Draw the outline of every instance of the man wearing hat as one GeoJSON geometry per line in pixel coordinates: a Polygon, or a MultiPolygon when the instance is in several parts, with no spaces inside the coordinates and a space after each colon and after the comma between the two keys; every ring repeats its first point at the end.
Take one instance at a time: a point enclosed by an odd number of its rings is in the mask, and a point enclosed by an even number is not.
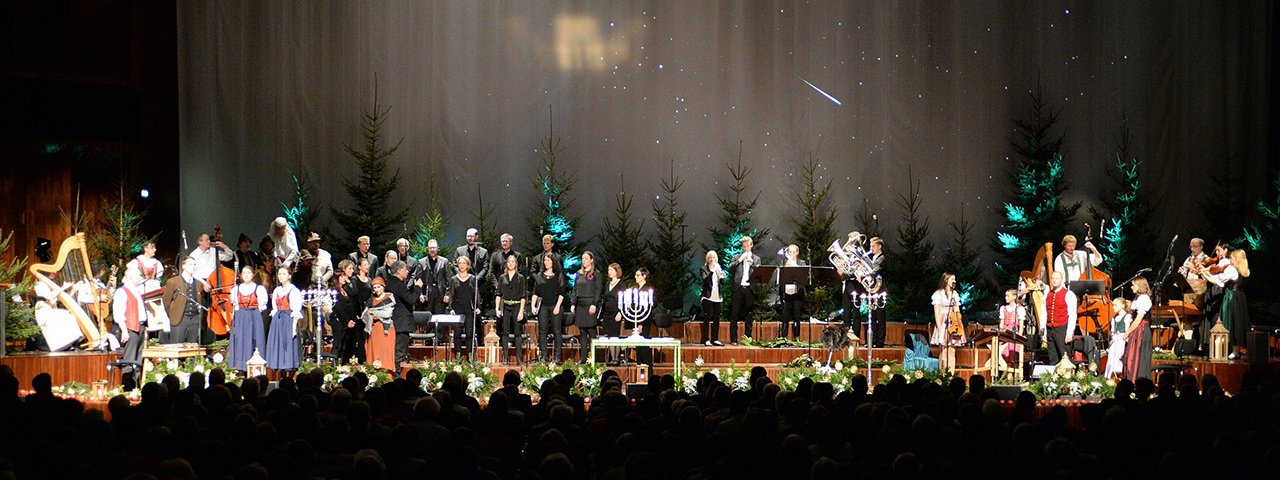
{"type": "Polygon", "coordinates": [[[327,285],[334,272],[334,269],[330,253],[320,248],[320,242],[321,238],[319,234],[315,232],[311,232],[307,239],[307,248],[303,256],[305,262],[308,252],[312,258],[311,263],[310,285],[327,285]]]}
{"type": "Polygon", "coordinates": [[[261,269],[263,265],[258,253],[252,250],[252,241],[245,233],[240,233],[238,240],[238,249],[234,252],[235,258],[235,262],[234,271],[239,272],[244,266],[251,266],[256,270],[261,269]]]}

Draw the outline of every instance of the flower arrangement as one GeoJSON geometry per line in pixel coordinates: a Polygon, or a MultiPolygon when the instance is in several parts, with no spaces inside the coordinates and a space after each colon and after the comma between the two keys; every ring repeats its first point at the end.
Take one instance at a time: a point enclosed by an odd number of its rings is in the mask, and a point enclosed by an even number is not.
{"type": "Polygon", "coordinates": [[[681,363],[681,373],[675,379],[677,386],[683,393],[690,395],[697,395],[698,380],[706,373],[710,373],[716,376],[718,380],[734,390],[748,390],[750,386],[750,365],[738,366],[735,361],[725,368],[715,367],[707,369],[703,360],[699,355],[691,365],[681,363]]]}
{"type": "Polygon", "coordinates": [[[545,381],[549,380],[567,370],[572,371],[576,378],[575,384],[571,390],[573,394],[589,398],[597,396],[601,392],[600,378],[603,373],[603,367],[599,364],[589,364],[571,363],[559,364],[552,363],[534,363],[524,368],[522,376],[522,385],[526,392],[531,393],[538,392],[545,381]]]}
{"type": "Polygon", "coordinates": [[[213,369],[223,369],[227,383],[239,385],[243,378],[237,370],[228,367],[225,362],[225,358],[220,354],[216,354],[211,357],[189,357],[181,360],[177,359],[158,360],[154,362],[150,359],[144,359],[143,366],[145,373],[142,384],[154,382],[158,383],[169,374],[175,374],[183,388],[187,387],[192,373],[199,372],[207,376],[213,369]]]}
{"type": "Polygon", "coordinates": [[[880,366],[881,374],[876,384],[888,384],[894,375],[902,375],[909,382],[913,382],[923,380],[945,386],[949,384],[954,375],[949,372],[940,371],[934,372],[930,372],[923,369],[905,369],[901,366],[893,367],[889,365],[880,366]]]}
{"type": "Polygon", "coordinates": [[[1104,377],[1097,372],[1096,365],[1073,367],[1064,366],[1048,374],[1042,376],[1026,389],[1041,399],[1054,399],[1062,397],[1089,398],[1094,397],[1113,398],[1115,391],[1115,381],[1104,377]]]}
{"type": "MultiPolygon", "coordinates": [[[[54,386],[50,389],[54,395],[66,398],[74,398],[78,400],[88,400],[93,399],[94,395],[91,386],[78,381],[69,381],[59,386],[54,386]]],[[[113,388],[106,390],[102,399],[110,399],[117,395],[127,395],[131,392],[135,398],[141,392],[138,390],[126,393],[123,386],[117,386],[113,388]]]]}
{"type": "Polygon", "coordinates": [[[489,367],[482,364],[452,360],[437,362],[428,362],[421,366],[416,368],[422,375],[422,380],[420,386],[424,391],[433,392],[441,389],[446,376],[451,372],[456,372],[462,377],[466,384],[466,393],[472,397],[485,398],[500,387],[497,376],[489,367]]]}
{"type": "Polygon", "coordinates": [[[391,372],[382,368],[380,361],[369,364],[359,363],[353,358],[345,365],[336,365],[329,363],[317,364],[312,361],[304,361],[299,368],[299,372],[310,372],[319,368],[323,373],[322,391],[330,391],[339,386],[345,379],[358,373],[364,373],[368,380],[366,389],[392,382],[391,372]]]}
{"type": "Polygon", "coordinates": [[[830,365],[826,365],[819,361],[812,360],[806,353],[783,366],[776,380],[780,387],[786,390],[794,390],[804,378],[811,379],[815,382],[831,383],[836,394],[838,394],[851,388],[853,377],[860,373],[862,367],[852,363],[846,365],[843,361],[837,361],[830,365]]]}
{"type": "Polygon", "coordinates": [[[744,346],[763,348],[825,348],[821,342],[807,342],[799,340],[792,340],[784,337],[768,340],[760,340],[745,336],[741,339],[744,346]]]}

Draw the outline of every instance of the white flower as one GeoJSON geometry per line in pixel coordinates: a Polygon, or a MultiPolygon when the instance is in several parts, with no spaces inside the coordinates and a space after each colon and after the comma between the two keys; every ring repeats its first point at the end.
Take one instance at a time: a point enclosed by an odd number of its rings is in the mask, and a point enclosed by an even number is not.
{"type": "Polygon", "coordinates": [[[194,372],[198,372],[202,373],[205,372],[205,368],[203,364],[197,364],[193,369],[194,372]]]}
{"type": "Polygon", "coordinates": [[[749,378],[740,376],[735,378],[733,382],[735,390],[747,390],[749,387],[749,378]]]}
{"type": "Polygon", "coordinates": [[[222,353],[215,353],[212,358],[212,361],[217,364],[221,364],[224,363],[225,357],[222,353]]]}
{"type": "Polygon", "coordinates": [[[837,360],[835,364],[834,365],[834,370],[839,371],[839,370],[843,370],[844,366],[843,366],[842,362],[837,360]]]}
{"type": "Polygon", "coordinates": [[[456,365],[453,370],[455,371],[453,372],[457,372],[461,373],[462,371],[462,366],[460,365],[456,365]]]}
{"type": "Polygon", "coordinates": [[[857,365],[852,365],[852,363],[849,367],[849,369],[850,373],[854,374],[858,374],[859,369],[857,365]]]}
{"type": "Polygon", "coordinates": [[[821,362],[816,360],[812,362],[812,366],[815,368],[819,368],[823,366],[821,362]]]}
{"type": "Polygon", "coordinates": [[[188,386],[190,377],[190,373],[184,372],[178,372],[175,374],[178,379],[181,385],[184,387],[188,386]]]}
{"type": "Polygon", "coordinates": [[[882,372],[887,375],[891,373],[892,371],[891,367],[887,364],[882,367],[882,372]]]}
{"type": "Polygon", "coordinates": [[[689,395],[693,395],[697,393],[696,388],[697,384],[695,379],[691,378],[685,378],[682,383],[683,390],[689,395]]]}
{"type": "Polygon", "coordinates": [[[331,374],[325,374],[323,378],[323,382],[327,384],[333,382],[333,375],[331,374]]]}
{"type": "Polygon", "coordinates": [[[717,377],[721,377],[720,376],[721,373],[719,368],[713,368],[710,373],[711,373],[717,377]]]}
{"type": "Polygon", "coordinates": [[[1067,385],[1067,390],[1069,394],[1074,395],[1080,395],[1082,391],[1082,387],[1080,383],[1073,381],[1067,385]]]}
{"type": "Polygon", "coordinates": [[[482,370],[483,373],[487,374],[491,372],[490,368],[486,366],[482,370]]]}
{"type": "Polygon", "coordinates": [[[924,376],[923,370],[916,370],[914,376],[914,378],[918,379],[922,379],[924,376]]]}
{"type": "Polygon", "coordinates": [[[167,368],[171,370],[173,370],[178,368],[178,363],[177,359],[169,359],[166,363],[167,368]]]}
{"type": "Polygon", "coordinates": [[[382,369],[382,362],[379,360],[374,360],[374,362],[372,364],[374,368],[382,369]]]}
{"type": "Polygon", "coordinates": [[[703,366],[705,362],[703,358],[699,354],[694,360],[694,365],[699,367],[703,366]]]}

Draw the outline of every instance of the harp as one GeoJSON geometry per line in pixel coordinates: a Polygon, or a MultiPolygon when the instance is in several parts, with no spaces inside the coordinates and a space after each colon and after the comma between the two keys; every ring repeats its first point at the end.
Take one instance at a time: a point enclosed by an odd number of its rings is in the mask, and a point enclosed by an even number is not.
{"type": "Polygon", "coordinates": [[[63,241],[59,249],[55,262],[51,264],[32,264],[27,269],[35,278],[55,291],[60,305],[71,313],[86,341],[85,345],[96,345],[101,339],[103,330],[100,324],[109,313],[109,295],[98,287],[89,258],[85,234],[81,231],[63,241]],[[89,310],[81,306],[81,302],[63,289],[59,282],[65,283],[83,285],[81,293],[92,300],[85,303],[89,310]],[[59,281],[49,278],[48,273],[58,272],[59,281]]]}
{"type": "Polygon", "coordinates": [[[1043,285],[1047,284],[1053,272],[1053,243],[1045,243],[1036,253],[1031,270],[1020,272],[1020,277],[1024,284],[1030,291],[1030,299],[1031,304],[1029,308],[1037,320],[1045,318],[1045,298],[1041,289],[1043,285]]]}

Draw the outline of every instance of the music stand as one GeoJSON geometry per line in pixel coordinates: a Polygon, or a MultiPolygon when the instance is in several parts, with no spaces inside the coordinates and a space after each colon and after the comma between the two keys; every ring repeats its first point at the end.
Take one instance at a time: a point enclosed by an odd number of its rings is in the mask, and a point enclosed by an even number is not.
{"type": "MultiPolygon", "coordinates": [[[[1077,280],[1069,282],[1068,289],[1075,294],[1078,307],[1085,295],[1101,295],[1106,296],[1106,286],[1104,281],[1100,280],[1077,280]]],[[[1086,315],[1094,321],[1095,332],[1102,333],[1101,324],[1102,319],[1098,319],[1096,314],[1094,315],[1086,315]]],[[[1068,335],[1074,335],[1074,332],[1068,332],[1068,335]]],[[[1077,327],[1080,328],[1080,322],[1077,322],[1077,327]]],[[[1110,301],[1109,297],[1106,301],[1110,301]]]]}
{"type": "MultiPolygon", "coordinates": [[[[1000,364],[1005,362],[1001,356],[1000,347],[1001,343],[1012,343],[1020,346],[1025,344],[1027,337],[1012,330],[1002,328],[998,327],[984,327],[976,333],[972,339],[974,345],[990,340],[991,355],[988,361],[992,364],[989,371],[994,381],[1002,370],[1000,364]]],[[[974,351],[974,363],[976,368],[976,361],[977,355],[974,351]]],[[[1006,364],[1005,370],[1014,370],[1006,364]]],[[[1019,368],[1023,358],[1019,358],[1019,368]]],[[[1021,356],[1026,356],[1023,351],[1021,356]]]]}
{"type": "MultiPolygon", "coordinates": [[[[434,324],[437,329],[441,326],[446,326],[450,327],[451,337],[455,341],[453,342],[455,350],[458,346],[456,340],[456,335],[457,331],[453,329],[463,324],[463,316],[456,314],[434,314],[429,318],[429,323],[434,324]]],[[[475,335],[473,331],[468,340],[468,358],[471,359],[474,354],[475,335]]]]}

